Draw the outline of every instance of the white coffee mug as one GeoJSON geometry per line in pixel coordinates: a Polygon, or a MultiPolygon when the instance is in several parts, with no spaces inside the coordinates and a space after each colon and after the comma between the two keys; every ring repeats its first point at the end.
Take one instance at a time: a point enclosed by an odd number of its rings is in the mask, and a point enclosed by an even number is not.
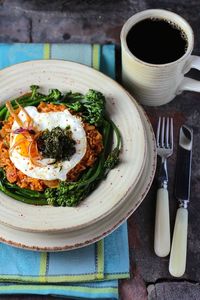
{"type": "Polygon", "coordinates": [[[171,101],[176,95],[181,93],[184,90],[200,92],[200,83],[199,81],[183,76],[192,68],[200,70],[200,57],[191,55],[194,45],[194,35],[191,27],[186,20],[184,20],[181,16],[169,11],[158,9],[150,9],[137,13],[127,20],[122,29],[120,39],[121,37],[122,63],[122,80],[123,84],[141,104],[152,106],[157,106],[165,104],[171,101]],[[137,23],[148,18],[152,18],[168,20],[178,26],[185,34],[187,38],[188,44],[186,51],[182,57],[175,61],[163,64],[153,64],[142,61],[132,54],[127,45],[127,40],[126,42],[127,35],[131,28],[137,23]]]}

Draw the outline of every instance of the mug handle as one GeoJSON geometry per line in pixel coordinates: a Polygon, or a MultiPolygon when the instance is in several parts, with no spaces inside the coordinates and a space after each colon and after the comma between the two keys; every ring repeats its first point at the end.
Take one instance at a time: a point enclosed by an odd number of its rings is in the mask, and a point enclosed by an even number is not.
{"type": "MultiPolygon", "coordinates": [[[[200,81],[191,78],[185,77],[183,77],[183,81],[182,79],[181,83],[178,88],[178,93],[182,93],[181,92],[186,90],[187,91],[191,91],[200,92],[200,81]]],[[[189,68],[187,68],[187,72],[188,71],[193,68],[199,70],[200,72],[200,58],[199,56],[191,55],[190,57],[190,61],[189,68]]]]}

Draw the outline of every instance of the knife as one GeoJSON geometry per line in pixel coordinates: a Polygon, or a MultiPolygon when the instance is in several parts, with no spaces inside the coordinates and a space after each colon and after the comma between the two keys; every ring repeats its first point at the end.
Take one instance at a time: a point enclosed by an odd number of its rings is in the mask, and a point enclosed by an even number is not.
{"type": "Polygon", "coordinates": [[[185,125],[180,128],[178,149],[177,158],[176,174],[175,187],[175,196],[179,203],[179,207],[177,211],[174,230],[171,249],[169,267],[169,271],[172,276],[176,277],[180,277],[184,274],[186,266],[187,244],[188,213],[187,207],[189,202],[190,194],[191,163],[192,157],[193,131],[192,129],[185,125]]]}

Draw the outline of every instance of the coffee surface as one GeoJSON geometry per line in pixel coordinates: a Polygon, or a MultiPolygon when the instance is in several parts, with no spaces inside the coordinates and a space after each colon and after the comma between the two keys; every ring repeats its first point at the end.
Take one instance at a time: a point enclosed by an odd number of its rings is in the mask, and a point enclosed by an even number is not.
{"type": "Polygon", "coordinates": [[[163,19],[148,18],[143,20],[139,22],[131,28],[127,35],[127,45],[132,54],[141,60],[148,63],[157,64],[163,64],[172,62],[177,60],[184,55],[187,49],[188,44],[185,33],[173,23],[170,22],[163,19]]]}

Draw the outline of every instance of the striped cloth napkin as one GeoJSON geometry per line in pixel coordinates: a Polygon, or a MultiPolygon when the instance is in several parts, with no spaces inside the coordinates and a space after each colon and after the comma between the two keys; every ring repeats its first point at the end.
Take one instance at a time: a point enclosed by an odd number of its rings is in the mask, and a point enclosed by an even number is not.
{"type": "MultiPolygon", "coordinates": [[[[125,223],[106,238],[96,243],[80,249],[70,251],[54,253],[36,252],[22,249],[18,249],[4,244],[0,244],[0,294],[36,294],[45,295],[49,294],[53,295],[71,297],[77,297],[83,299],[118,299],[118,279],[129,277],[129,259],[127,229],[127,224],[125,223]]],[[[98,69],[114,79],[115,75],[115,49],[113,45],[104,45],[106,46],[79,44],[0,44],[0,69],[11,65],[29,60],[42,59],[61,59],[75,61],[98,69]]]]}

